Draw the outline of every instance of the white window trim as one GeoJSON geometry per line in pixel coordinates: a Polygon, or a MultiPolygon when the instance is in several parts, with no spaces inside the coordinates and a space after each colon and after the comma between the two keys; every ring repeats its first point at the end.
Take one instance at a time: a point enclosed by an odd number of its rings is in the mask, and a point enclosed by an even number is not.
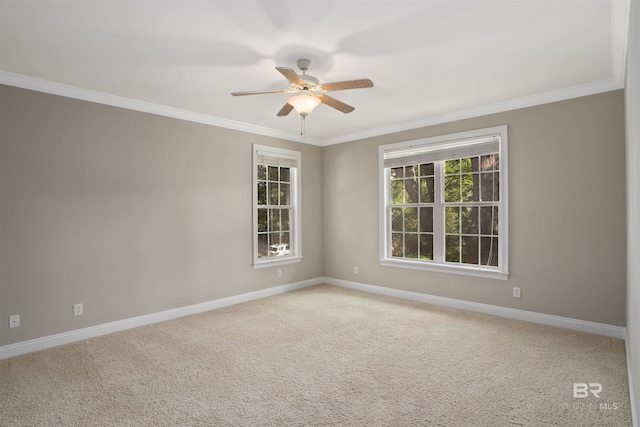
{"type": "Polygon", "coordinates": [[[253,212],[252,218],[253,224],[252,228],[253,234],[253,265],[254,269],[278,266],[301,262],[302,258],[301,215],[301,152],[262,145],[253,144],[252,200],[253,212]],[[292,249],[292,253],[285,256],[270,258],[258,258],[258,207],[257,200],[258,196],[257,191],[258,174],[257,169],[259,153],[277,159],[281,159],[288,164],[295,163],[295,173],[292,173],[290,178],[293,189],[291,193],[291,200],[290,205],[292,209],[292,217],[290,218],[292,249]]]}
{"type": "MultiPolygon", "coordinates": [[[[379,263],[384,266],[405,268],[496,279],[507,280],[509,275],[509,229],[508,144],[507,125],[415,140],[383,145],[379,146],[379,263]],[[474,140],[499,134],[500,140],[499,148],[500,158],[500,217],[498,234],[500,243],[498,248],[499,258],[502,264],[498,267],[486,266],[475,266],[442,262],[426,261],[417,261],[395,258],[388,256],[389,240],[387,212],[388,198],[387,183],[389,179],[388,170],[384,166],[385,153],[407,150],[412,148],[434,149],[438,147],[466,140],[474,140]]],[[[434,240],[434,252],[438,245],[434,240]]]]}

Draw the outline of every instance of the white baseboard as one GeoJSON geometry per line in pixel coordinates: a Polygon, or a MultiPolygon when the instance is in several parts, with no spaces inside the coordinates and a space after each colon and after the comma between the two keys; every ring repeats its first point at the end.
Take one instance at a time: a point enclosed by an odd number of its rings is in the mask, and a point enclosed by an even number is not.
{"type": "Polygon", "coordinates": [[[467,301],[395,289],[331,278],[324,278],[323,283],[346,288],[403,299],[464,310],[531,322],[596,334],[626,340],[626,328],[598,323],[551,315],[467,301]]]}
{"type": "Polygon", "coordinates": [[[508,318],[596,334],[625,340],[628,379],[631,407],[631,412],[633,427],[640,427],[638,408],[634,397],[633,378],[631,368],[631,356],[629,352],[629,341],[626,328],[622,327],[533,312],[502,307],[460,300],[401,290],[326,277],[320,282],[332,285],[366,292],[408,300],[487,314],[508,318]]]}
{"type": "Polygon", "coordinates": [[[297,282],[183,307],[107,323],[90,327],[8,345],[0,347],[0,360],[52,347],[125,330],[212,310],[271,296],[324,283],[331,285],[403,299],[481,313],[597,334],[626,340],[626,328],[556,316],[484,304],[366,284],[325,277],[317,278],[297,282]]]}
{"type": "Polygon", "coordinates": [[[640,427],[640,422],[637,418],[640,417],[639,409],[636,404],[634,382],[634,378],[632,368],[631,360],[632,360],[630,352],[629,343],[630,341],[628,335],[625,342],[626,352],[627,367],[628,377],[628,384],[630,397],[630,401],[632,424],[633,427],[640,427]]]}
{"type": "Polygon", "coordinates": [[[48,348],[121,331],[187,316],[275,295],[323,283],[323,278],[316,278],[307,280],[224,298],[150,314],[121,320],[72,331],[21,342],[0,347],[0,360],[48,348]]]}

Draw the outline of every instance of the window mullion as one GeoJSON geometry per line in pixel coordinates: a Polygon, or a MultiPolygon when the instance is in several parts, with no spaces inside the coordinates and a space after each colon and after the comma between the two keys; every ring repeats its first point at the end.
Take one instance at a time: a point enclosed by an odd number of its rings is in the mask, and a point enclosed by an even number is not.
{"type": "Polygon", "coordinates": [[[434,188],[435,192],[434,197],[434,209],[433,213],[434,217],[433,236],[433,255],[434,261],[440,263],[444,261],[444,229],[445,225],[444,204],[444,181],[443,177],[444,171],[444,161],[439,161],[434,163],[434,188]]]}

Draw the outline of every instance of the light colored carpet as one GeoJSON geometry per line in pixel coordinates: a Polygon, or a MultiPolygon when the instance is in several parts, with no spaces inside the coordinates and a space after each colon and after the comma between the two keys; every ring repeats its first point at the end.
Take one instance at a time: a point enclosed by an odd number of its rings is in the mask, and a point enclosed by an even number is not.
{"type": "Polygon", "coordinates": [[[9,426],[371,426],[631,426],[624,344],[621,340],[406,301],[322,285],[193,316],[113,334],[0,361],[0,425],[9,426]],[[573,398],[573,383],[602,383],[601,397],[573,398]]]}

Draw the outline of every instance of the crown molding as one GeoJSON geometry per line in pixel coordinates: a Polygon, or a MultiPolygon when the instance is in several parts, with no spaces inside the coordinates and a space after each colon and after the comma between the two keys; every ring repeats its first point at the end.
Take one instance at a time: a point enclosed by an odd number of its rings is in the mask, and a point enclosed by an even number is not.
{"type": "Polygon", "coordinates": [[[616,81],[625,82],[626,62],[628,47],[628,41],[630,14],[630,0],[612,0],[611,5],[611,19],[612,65],[613,77],[616,81]]]}
{"type": "Polygon", "coordinates": [[[319,141],[313,138],[304,138],[299,135],[264,127],[190,111],[114,95],[45,80],[0,70],[0,84],[81,100],[111,106],[152,114],[188,121],[282,139],[317,145],[319,141]]]}
{"type": "MultiPolygon", "coordinates": [[[[319,146],[326,146],[426,127],[435,125],[554,102],[616,90],[624,88],[624,72],[614,72],[614,78],[544,93],[466,109],[429,116],[421,119],[377,127],[326,139],[307,137],[274,129],[156,104],[85,89],[0,70],[0,84],[12,86],[126,109],[245,132],[319,146]]],[[[618,62],[618,66],[625,64],[618,62]]]]}
{"type": "Polygon", "coordinates": [[[518,109],[616,90],[624,88],[629,26],[630,0],[611,0],[611,41],[612,45],[611,66],[612,77],[609,79],[534,95],[466,109],[428,116],[420,119],[376,127],[330,138],[315,138],[265,127],[133,99],[90,90],[0,70],[0,84],[12,86],[132,110],[255,134],[319,146],[325,146],[394,133],[460,120],[518,109]]]}
{"type": "Polygon", "coordinates": [[[591,95],[625,88],[623,82],[617,79],[610,79],[558,90],[476,107],[434,115],[419,119],[375,128],[323,140],[321,145],[325,146],[411,130],[435,125],[519,109],[591,95]]]}

